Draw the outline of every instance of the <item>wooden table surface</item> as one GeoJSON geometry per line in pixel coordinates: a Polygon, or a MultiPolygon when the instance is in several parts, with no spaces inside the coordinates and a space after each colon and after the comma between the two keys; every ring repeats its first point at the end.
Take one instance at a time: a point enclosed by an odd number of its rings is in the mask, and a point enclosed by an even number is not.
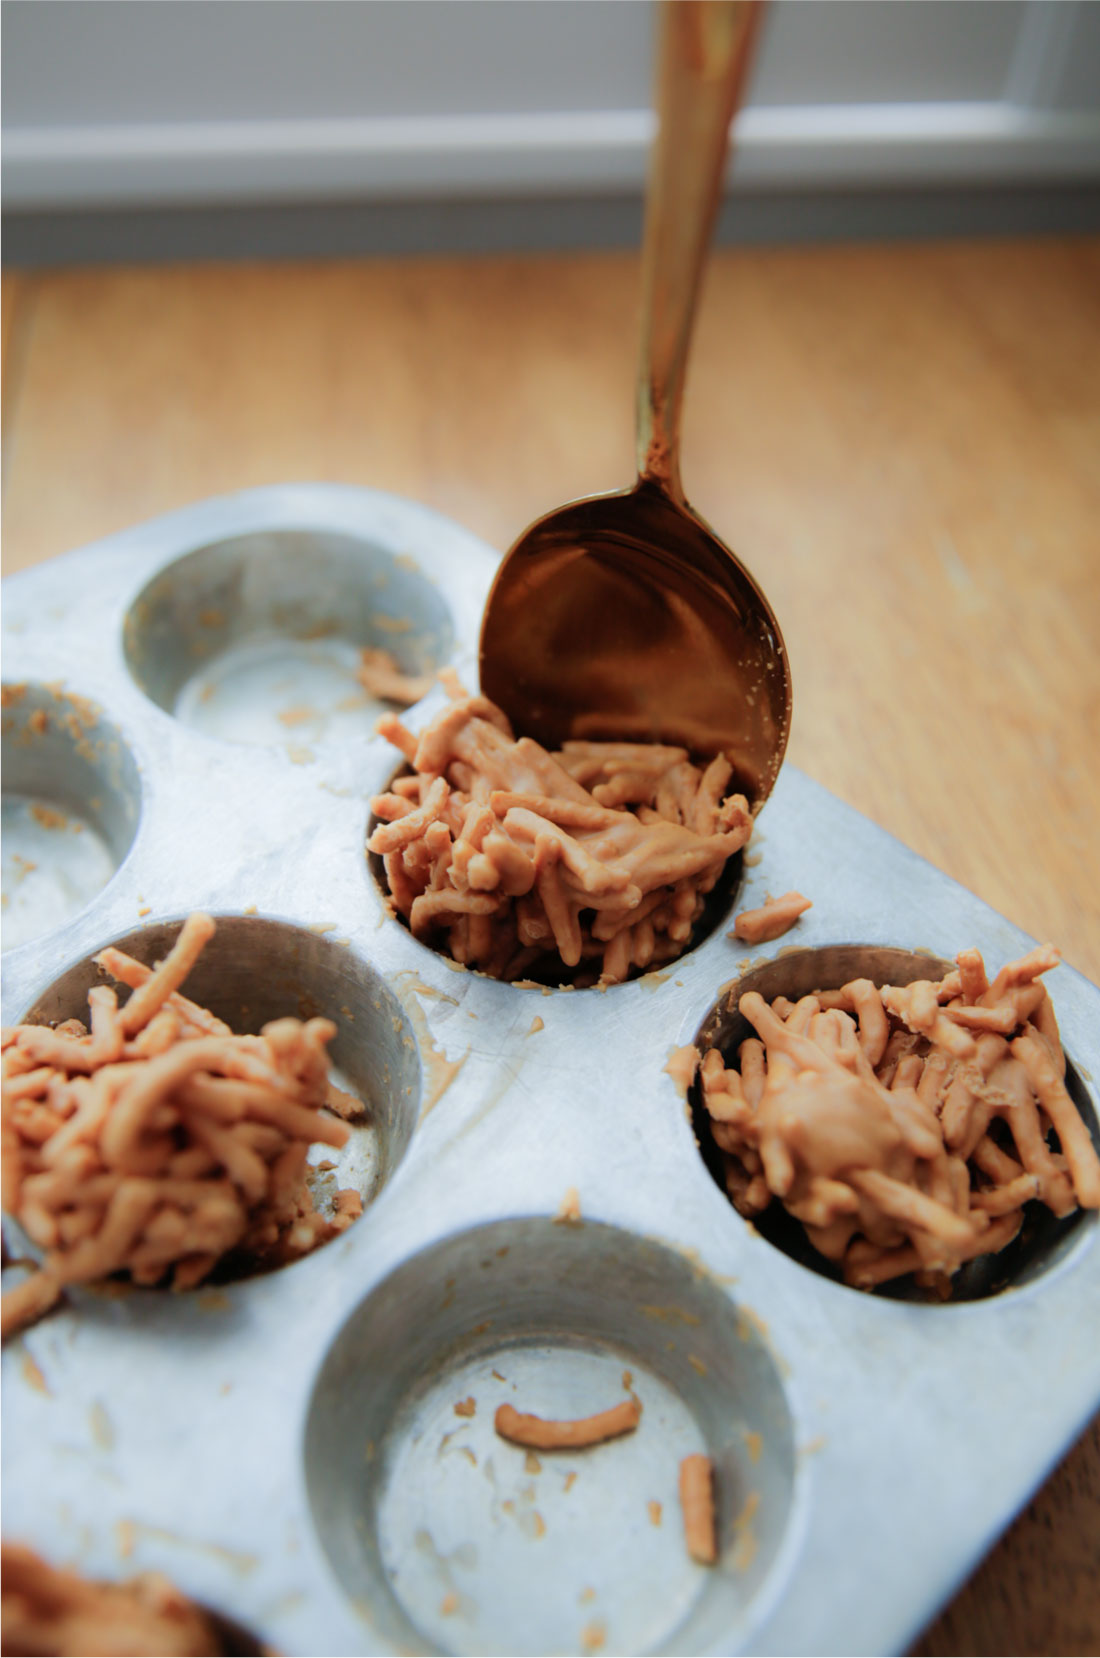
{"type": "MultiPolygon", "coordinates": [[[[750,565],[776,609],[790,650],[796,694],[789,759],[1036,936],[1058,942],[1068,963],[1100,981],[1100,240],[721,251],[711,266],[688,385],[683,464],[689,498],[750,565]]],[[[633,254],[565,255],[313,264],[102,268],[4,276],[4,570],[14,570],[205,496],[273,482],[326,480],[380,487],[427,502],[503,549],[535,514],[578,495],[629,483],[639,271],[633,254]]],[[[924,1654],[1094,1653],[1100,1650],[1100,1435],[1096,1423],[921,1642],[924,1654]]]]}

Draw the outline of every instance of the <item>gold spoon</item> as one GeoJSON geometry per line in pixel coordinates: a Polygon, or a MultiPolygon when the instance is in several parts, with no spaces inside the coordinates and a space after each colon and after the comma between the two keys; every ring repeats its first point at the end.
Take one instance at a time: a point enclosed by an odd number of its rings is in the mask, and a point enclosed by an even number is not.
{"type": "Polygon", "coordinates": [[[737,783],[756,808],[767,798],[778,773],[790,729],[791,691],[786,652],[774,614],[753,577],[686,502],[680,481],[678,458],[682,392],[695,306],[722,183],[730,122],[744,81],[761,9],[756,0],[663,0],[658,133],[651,168],[643,259],[643,326],[637,412],[638,481],[628,490],[582,499],[536,520],[506,555],[489,594],[480,637],[480,686],[508,715],[517,731],[553,748],[570,739],[619,739],[682,744],[698,758],[725,753],[734,764],[737,783]]]}

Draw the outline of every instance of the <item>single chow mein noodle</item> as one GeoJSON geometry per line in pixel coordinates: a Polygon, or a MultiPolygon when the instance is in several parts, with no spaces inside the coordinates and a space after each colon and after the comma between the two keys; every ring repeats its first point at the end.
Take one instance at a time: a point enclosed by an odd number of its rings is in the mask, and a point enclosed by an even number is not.
{"type": "Polygon", "coordinates": [[[717,1555],[717,1545],[713,1463],[709,1457],[700,1453],[682,1458],[679,1470],[679,1490],[683,1522],[685,1545],[690,1556],[700,1564],[709,1565],[715,1562],[717,1555]]]}
{"type": "Polygon", "coordinates": [[[391,653],[381,648],[361,648],[356,677],[364,690],[381,701],[389,701],[405,708],[427,695],[436,682],[433,674],[422,675],[408,674],[402,670],[391,653]]]}
{"type": "Polygon", "coordinates": [[[779,897],[769,899],[757,909],[742,911],[736,916],[730,936],[747,943],[771,942],[789,931],[805,911],[812,907],[812,902],[796,891],[791,891],[779,897]]]}
{"type": "Polygon", "coordinates": [[[640,1421],[642,1408],[639,1399],[632,1397],[611,1408],[588,1417],[577,1419],[546,1419],[518,1411],[509,1404],[500,1405],[495,1413],[494,1426],[497,1434],[513,1443],[541,1450],[577,1449],[599,1444],[633,1431],[640,1421]]]}

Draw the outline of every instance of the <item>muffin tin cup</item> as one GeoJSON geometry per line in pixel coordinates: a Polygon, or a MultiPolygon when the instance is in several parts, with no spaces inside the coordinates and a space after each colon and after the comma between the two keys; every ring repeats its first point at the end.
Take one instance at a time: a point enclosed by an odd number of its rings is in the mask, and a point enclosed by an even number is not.
{"type": "Polygon", "coordinates": [[[694,1650],[718,1633],[748,1628],[791,1525],[797,1470],[793,1426],[778,1368],[764,1341],[713,1281],[679,1254],[636,1234],[591,1222],[578,1226],[530,1216],[490,1223],[444,1240],[406,1262],[355,1309],[328,1352],[311,1400],[305,1443],[306,1480],[318,1535],[347,1593],[368,1603],[397,1646],[422,1642],[472,1654],[584,1649],[625,1652],[694,1650]],[[495,1432],[494,1411],[503,1403],[547,1417],[575,1419],[628,1399],[638,1399],[643,1411],[635,1433],[586,1450],[526,1452],[495,1432]],[[717,1470],[719,1561],[713,1572],[692,1563],[684,1547],[676,1483],[681,1457],[709,1453],[717,1470]]]}
{"type": "Polygon", "coordinates": [[[383,705],[355,679],[361,649],[384,649],[405,674],[430,677],[453,655],[454,629],[447,605],[410,553],[397,552],[373,538],[317,529],[276,529],[217,540],[179,558],[152,578],[128,608],[123,625],[123,649],[129,673],[152,702],[202,734],[227,741],[284,746],[304,754],[319,745],[353,742],[383,705]]]}
{"type": "MultiPolygon", "coordinates": [[[[319,528],[413,558],[452,619],[455,664],[473,689],[477,621],[495,564],[492,554],[429,513],[367,492],[301,487],[213,501],[80,553],[12,580],[5,610],[9,678],[48,682],[64,669],[117,718],[141,755],[142,829],[123,868],[78,919],[9,953],[4,989],[6,1022],[36,1006],[59,980],[75,996],[89,955],[116,937],[152,951],[191,907],[222,915],[226,947],[264,929],[387,989],[420,1085],[403,1152],[360,1219],[340,1238],[289,1269],[184,1296],[93,1291],[6,1352],[5,1527],[51,1555],[109,1575],[156,1567],[284,1652],[504,1649],[517,1633],[508,1593],[560,1528],[550,1579],[573,1585],[567,1508],[508,1525],[509,1566],[494,1590],[495,1519],[476,1504],[464,1539],[458,1486],[443,1534],[420,1524],[418,1502],[433,1497],[415,1425],[440,1426],[452,1388],[523,1353],[524,1409],[543,1375],[556,1411],[588,1372],[595,1393],[625,1367],[659,1400],[650,1421],[666,1432],[596,1448],[590,1469],[620,1467],[601,1498],[614,1525],[641,1523],[650,1562],[633,1603],[622,1559],[590,1542],[596,1600],[561,1608],[556,1592],[526,1650],[851,1651],[900,1649],[975,1561],[1097,1404],[1100,1273],[1094,1225],[1030,1281],[998,1297],[935,1310],[856,1293],[798,1265],[742,1221],[712,1180],[696,1147],[685,1099],[664,1066],[743,977],[838,939],[948,957],[973,943],[996,965],[1029,946],[1025,935],[788,766],[765,809],[736,906],[797,886],[815,901],[789,938],[753,951],[717,931],[672,966],[606,992],[510,987],[462,970],[416,941],[390,915],[364,856],[370,797],[394,773],[395,751],[372,735],[296,758],[284,747],[212,739],[154,704],[130,675],[120,641],[131,599],[193,551],[254,534],[319,528]],[[763,1441],[755,1566],[714,1578],[685,1562],[674,1505],[651,1527],[642,1491],[694,1433],[718,1454],[724,1526],[752,1463],[725,1455],[715,1413],[721,1392],[735,1428],[772,1412],[763,1441]],[[477,1618],[442,1612],[444,1570],[478,1576],[477,1618]],[[639,1313],[647,1273],[659,1306],[688,1308],[700,1325],[639,1313]],[[663,1623],[648,1594],[649,1577],[668,1586],[663,1623]],[[43,595],[67,594],[52,616],[43,595]]],[[[1089,1099],[1100,1061],[1098,992],[1065,966],[1048,977],[1067,1048],[1089,1099]]],[[[436,692],[409,716],[418,727],[444,699],[436,692]]]]}
{"type": "Polygon", "coordinates": [[[3,874],[2,919],[5,950],[61,928],[86,909],[115,876],[131,850],[141,817],[142,793],[138,767],[126,739],[107,713],[93,699],[67,691],[62,683],[44,684],[26,680],[6,682],[0,692],[0,737],[3,753],[3,874]]]}
{"type": "MultiPolygon", "coordinates": [[[[747,970],[734,989],[726,992],[709,1012],[694,1040],[700,1054],[717,1047],[728,1066],[737,1069],[740,1044],[756,1033],[738,1010],[739,997],[754,991],[770,1002],[781,995],[793,1002],[814,991],[836,989],[858,977],[882,984],[906,985],[918,979],[938,979],[954,967],[953,961],[895,948],[841,944],[789,949],[770,961],[747,970]]],[[[951,1305],[996,1295],[1009,1287],[1030,1283],[1088,1242],[1100,1218],[1095,1210],[1076,1210],[1059,1219],[1037,1200],[1025,1208],[1023,1227],[1011,1243],[997,1254],[981,1256],[961,1268],[952,1279],[951,1305]]],[[[801,1224],[777,1200],[753,1222],[758,1233],[806,1268],[841,1283],[840,1265],[826,1260],[812,1247],[801,1224]]],[[[708,1119],[697,1079],[690,1096],[694,1129],[703,1159],[720,1189],[724,1190],[721,1157],[709,1136],[708,1119]]],[[[1099,1151],[1100,1133],[1095,1104],[1069,1053],[1066,1057],[1065,1084],[1099,1151]]],[[[908,1276],[883,1286],[877,1293],[943,1307],[944,1303],[937,1294],[923,1291],[908,1276]]]]}
{"type": "MultiPolygon", "coordinates": [[[[739,902],[745,878],[746,860],[743,850],[730,856],[705,900],[682,956],[674,963],[644,973],[633,967],[628,983],[644,978],[652,985],[664,981],[671,966],[678,966],[712,936],[730,927],[739,902]]],[[[620,987],[597,982],[601,964],[599,956],[584,957],[576,969],[567,969],[551,949],[516,981],[520,988],[534,985],[541,990],[593,991],[604,996],[620,987]]],[[[383,904],[399,924],[411,932],[407,920],[392,901],[382,854],[367,852],[367,868],[383,904]]],[[[439,934],[417,939],[419,946],[427,952],[439,954],[454,967],[461,965],[452,961],[439,934]]],[[[388,792],[399,777],[413,775],[413,767],[403,763],[392,770],[380,792],[388,792]]],[[[368,843],[382,821],[372,812],[365,829],[368,843]]],[[[412,715],[414,729],[420,729],[420,722],[412,715]]],[[[426,716],[435,709],[430,703],[424,710],[426,716]]]]}
{"type": "MultiPolygon", "coordinates": [[[[315,1203],[325,1213],[337,1188],[354,1188],[365,1206],[373,1201],[398,1166],[409,1145],[420,1110],[422,1073],[412,1026],[383,980],[347,949],[310,930],[267,917],[217,915],[216,932],[187,979],[188,994],[239,1033],[258,1034],[267,1022],[289,1015],[304,1020],[333,1013],[339,1030],[328,1050],[333,1081],[366,1104],[366,1117],[351,1121],[348,1143],[340,1150],[316,1146],[311,1160],[327,1166],[310,1180],[315,1203]]],[[[98,983],[116,983],[86,956],[37,997],[18,1022],[50,1024],[87,1016],[87,991],[98,983]]],[[[169,954],[182,922],[154,922],[107,942],[150,967],[169,954]]],[[[251,1276],[252,1264],[233,1257],[210,1281],[251,1276]]]]}

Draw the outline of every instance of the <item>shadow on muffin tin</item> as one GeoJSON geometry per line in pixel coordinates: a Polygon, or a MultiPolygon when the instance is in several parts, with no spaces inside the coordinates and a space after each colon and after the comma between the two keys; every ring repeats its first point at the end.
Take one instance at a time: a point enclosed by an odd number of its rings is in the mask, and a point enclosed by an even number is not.
{"type": "Polygon", "coordinates": [[[121,732],[94,702],[54,685],[10,684],[3,687],[2,742],[3,796],[3,925],[5,951],[57,929],[87,908],[117,873],[133,845],[140,817],[142,793],[137,765],[121,732]]]}
{"type": "Polygon", "coordinates": [[[308,1494],[319,1537],[345,1593],[364,1605],[389,1648],[485,1654],[563,1651],[685,1652],[705,1649],[718,1639],[741,1641],[763,1608],[764,1591],[789,1530],[797,1488],[793,1422],[777,1366],[756,1328],[708,1273],[658,1242],[594,1221],[575,1226],[532,1217],[497,1221],[437,1242],[398,1267],[353,1311],[327,1353],[310,1403],[304,1447],[308,1494]],[[496,1436],[492,1419],[502,1402],[548,1418],[575,1418],[609,1408],[634,1392],[643,1412],[636,1432],[584,1450],[530,1453],[496,1436]],[[702,1450],[715,1462],[720,1556],[714,1568],[701,1568],[687,1556],[678,1497],[679,1459],[702,1450]]]}
{"type": "MultiPolygon", "coordinates": [[[[315,1159],[335,1162],[336,1168],[310,1179],[315,1201],[322,1212],[335,1189],[352,1186],[367,1206],[388,1182],[408,1148],[420,1109],[421,1065],[414,1034],[404,1011],[381,977],[344,947],[306,929],[263,916],[216,916],[217,929],[182,987],[187,997],[212,1011],[240,1034],[257,1034],[266,1022],[283,1016],[332,1018],[339,1030],[330,1047],[333,1079],[367,1104],[366,1122],[355,1124],[345,1148],[314,1147],[315,1159]]],[[[67,970],[32,1005],[21,1022],[50,1024],[87,1015],[87,992],[95,983],[115,982],[98,971],[90,954],[67,970]]],[[[150,966],[168,954],[182,922],[152,923],[111,941],[118,948],[150,966]]],[[[255,1262],[229,1259],[206,1282],[226,1282],[247,1277],[262,1269],[255,1262]]]]}
{"type": "MultiPolygon", "coordinates": [[[[745,972],[710,1010],[694,1041],[701,1054],[717,1046],[728,1066],[735,1066],[740,1043],[756,1033],[738,1010],[739,997],[756,990],[768,1003],[782,995],[793,1001],[816,990],[836,989],[859,976],[878,984],[908,984],[917,979],[941,977],[956,964],[928,954],[883,946],[850,944],[786,950],[767,963],[745,972]]],[[[1064,1259],[1082,1240],[1085,1230],[1097,1224],[1096,1211],[1078,1210],[1061,1219],[1036,1200],[1025,1206],[1022,1230],[1004,1250],[969,1261],[953,1276],[950,1304],[983,1299],[1034,1281],[1064,1259]]],[[[843,1285],[842,1270],[812,1247],[802,1225],[776,1200],[751,1222],[757,1233],[801,1266],[843,1285]]],[[[722,1158],[711,1136],[698,1078],[689,1093],[694,1132],[706,1168],[725,1195],[722,1158]]],[[[1100,1139],[1096,1111],[1084,1083],[1067,1055],[1065,1085],[1099,1149],[1100,1139]]],[[[910,1274],[875,1290],[876,1296],[943,1306],[941,1297],[920,1288],[910,1274]]]]}
{"type": "Polygon", "coordinates": [[[371,733],[374,715],[383,707],[355,679],[361,648],[385,648],[405,673],[429,676],[449,658],[454,646],[454,624],[444,599],[409,556],[396,555],[373,541],[335,532],[303,529],[260,532],[215,542],[175,560],[149,581],[130,607],[123,626],[124,657],[134,681],[154,704],[204,735],[250,744],[305,745],[362,739],[371,733]]]}

